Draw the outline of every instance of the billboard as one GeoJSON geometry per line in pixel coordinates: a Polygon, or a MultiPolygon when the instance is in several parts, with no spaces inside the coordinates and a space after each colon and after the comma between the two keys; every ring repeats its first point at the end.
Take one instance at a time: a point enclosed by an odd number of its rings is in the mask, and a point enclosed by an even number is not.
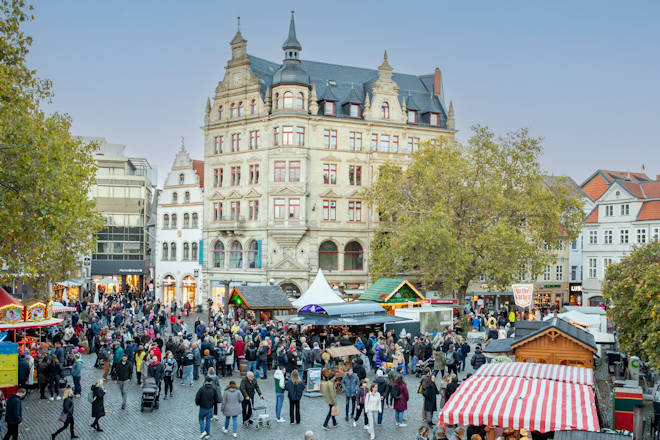
{"type": "Polygon", "coordinates": [[[525,308],[531,306],[533,297],[534,284],[513,284],[512,287],[515,304],[521,308],[525,308]]]}

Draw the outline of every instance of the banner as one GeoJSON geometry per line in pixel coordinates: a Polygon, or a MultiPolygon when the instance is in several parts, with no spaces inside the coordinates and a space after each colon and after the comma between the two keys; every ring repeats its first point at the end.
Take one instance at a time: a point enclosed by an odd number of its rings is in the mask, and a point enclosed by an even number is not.
{"type": "Polygon", "coordinates": [[[529,307],[532,304],[534,284],[513,284],[512,287],[515,304],[520,307],[523,308],[529,307]]]}
{"type": "Polygon", "coordinates": [[[307,387],[306,391],[311,392],[319,392],[321,385],[321,368],[311,368],[307,370],[307,387]]]}

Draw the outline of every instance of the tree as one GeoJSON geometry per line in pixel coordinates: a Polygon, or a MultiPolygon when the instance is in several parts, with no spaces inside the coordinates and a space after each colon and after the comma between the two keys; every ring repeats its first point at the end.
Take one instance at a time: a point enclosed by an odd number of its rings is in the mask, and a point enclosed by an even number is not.
{"type": "Polygon", "coordinates": [[[534,277],[555,260],[554,249],[577,236],[584,216],[579,199],[562,179],[545,179],[538,162],[542,146],[539,139],[529,137],[525,129],[497,140],[487,128],[476,126],[467,145],[463,146],[444,137],[423,146],[415,153],[409,167],[404,170],[390,161],[380,168],[377,180],[365,193],[367,200],[378,210],[380,222],[371,247],[370,271],[374,278],[404,274],[415,277],[426,287],[457,294],[462,302],[470,282],[483,274],[488,281],[489,288],[498,289],[506,288],[517,279],[522,267],[534,277]]]}
{"type": "Polygon", "coordinates": [[[608,317],[615,323],[619,336],[619,345],[629,354],[639,356],[642,360],[647,361],[656,369],[660,368],[660,299],[660,242],[653,242],[641,247],[636,248],[631,254],[619,262],[608,266],[602,288],[603,297],[608,300],[608,317]]]}
{"type": "Polygon", "coordinates": [[[40,79],[25,63],[32,40],[21,31],[21,25],[34,18],[31,14],[32,7],[26,7],[24,0],[0,0],[0,167],[2,174],[0,181],[0,222],[2,240],[0,240],[0,281],[8,282],[18,277],[32,285],[41,297],[47,296],[47,283],[66,276],[73,270],[80,255],[91,251],[94,242],[93,234],[101,228],[100,216],[94,211],[94,201],[89,198],[89,193],[96,171],[92,154],[96,145],[84,145],[70,135],[71,120],[67,115],[55,114],[48,116],[40,108],[41,103],[52,98],[50,81],[40,79]]]}

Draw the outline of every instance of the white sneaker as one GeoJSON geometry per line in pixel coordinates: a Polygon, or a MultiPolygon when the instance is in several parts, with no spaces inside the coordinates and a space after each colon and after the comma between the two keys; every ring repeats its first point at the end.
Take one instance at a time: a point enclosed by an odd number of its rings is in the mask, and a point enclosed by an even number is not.
{"type": "Polygon", "coordinates": [[[399,423],[397,422],[395,422],[395,426],[398,427],[399,427],[399,423]]]}
{"type": "Polygon", "coordinates": [[[203,432],[202,434],[201,432],[200,439],[204,439],[207,435],[206,432],[203,432]]]}
{"type": "Polygon", "coordinates": [[[51,396],[49,399],[50,401],[54,401],[54,397],[51,396]]]}
{"type": "Polygon", "coordinates": [[[224,428],[222,430],[224,434],[227,434],[228,432],[228,430],[224,428]]]}
{"type": "Polygon", "coordinates": [[[366,430],[369,430],[369,425],[365,425],[363,428],[366,430]]]}
{"type": "Polygon", "coordinates": [[[61,400],[61,398],[62,397],[58,396],[57,395],[56,400],[60,401],[58,400],[61,400]]]}
{"type": "Polygon", "coordinates": [[[237,433],[233,433],[232,435],[235,439],[237,437],[237,433]]]}
{"type": "Polygon", "coordinates": [[[405,427],[408,425],[404,423],[401,423],[397,425],[400,427],[405,427]]]}
{"type": "Polygon", "coordinates": [[[370,438],[371,440],[375,440],[375,435],[371,435],[370,438]]]}
{"type": "Polygon", "coordinates": [[[279,423],[285,423],[286,421],[285,419],[281,418],[276,421],[279,423]]]}
{"type": "Polygon", "coordinates": [[[357,425],[356,421],[353,421],[353,426],[356,427],[357,425]]]}

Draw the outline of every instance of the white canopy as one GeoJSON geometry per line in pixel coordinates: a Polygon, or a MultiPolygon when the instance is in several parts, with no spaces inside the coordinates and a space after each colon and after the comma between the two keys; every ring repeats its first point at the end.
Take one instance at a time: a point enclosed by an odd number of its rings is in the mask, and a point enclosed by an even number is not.
{"type": "MultiPolygon", "coordinates": [[[[558,317],[570,322],[572,321],[587,327],[591,329],[602,331],[606,331],[606,317],[598,315],[586,314],[576,310],[572,310],[567,312],[558,314],[558,317]]],[[[553,318],[553,315],[550,314],[543,319],[548,320],[553,318]]]]}
{"type": "Polygon", "coordinates": [[[320,268],[313,282],[305,292],[296,300],[291,304],[298,309],[310,304],[322,304],[341,303],[345,302],[343,298],[330,287],[325,278],[320,268]]]}

